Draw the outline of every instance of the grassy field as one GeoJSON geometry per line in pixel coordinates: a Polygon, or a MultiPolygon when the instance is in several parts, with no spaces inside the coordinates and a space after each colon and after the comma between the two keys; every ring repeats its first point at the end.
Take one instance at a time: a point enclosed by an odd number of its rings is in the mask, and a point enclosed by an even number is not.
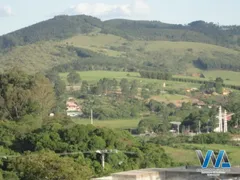
{"type": "MultiPolygon", "coordinates": [[[[153,84],[159,86],[159,88],[162,88],[163,83],[166,82],[166,87],[170,89],[177,89],[184,88],[182,89],[188,88],[192,88],[196,87],[197,88],[201,86],[198,84],[187,83],[183,82],[165,81],[161,80],[153,79],[140,78],[140,74],[136,72],[125,72],[105,71],[80,71],[77,73],[79,73],[82,80],[86,80],[90,82],[91,83],[95,83],[101,79],[104,78],[108,78],[112,79],[115,78],[116,80],[120,80],[123,78],[125,78],[129,80],[138,80],[142,83],[140,84],[153,84]]],[[[60,73],[60,77],[67,82],[67,74],[69,73],[60,73]]]]}
{"type": "Polygon", "coordinates": [[[221,70],[213,70],[211,71],[194,71],[200,73],[201,73],[206,77],[204,78],[195,77],[180,75],[176,75],[173,77],[178,77],[191,79],[208,80],[214,80],[218,77],[221,77],[224,81],[225,84],[238,85],[240,85],[240,72],[227,71],[221,70]]]}
{"type": "Polygon", "coordinates": [[[166,146],[163,146],[163,148],[166,152],[168,154],[177,162],[186,164],[188,163],[192,165],[198,165],[199,162],[196,155],[195,151],[191,150],[183,149],[179,148],[175,148],[166,146]]]}
{"type": "Polygon", "coordinates": [[[67,43],[72,45],[76,47],[84,48],[97,52],[105,54],[111,56],[119,56],[123,54],[125,53],[123,52],[115,51],[110,49],[110,46],[114,45],[115,46],[119,46],[125,42],[127,42],[128,41],[120,37],[114,35],[98,34],[92,34],[90,35],[79,35],[68,39],[63,41],[64,44],[67,43]]]}
{"type": "MultiPolygon", "coordinates": [[[[228,155],[230,162],[233,166],[239,166],[240,164],[240,155],[239,157],[240,152],[240,148],[238,147],[227,145],[209,144],[183,144],[191,147],[194,149],[198,149],[204,148],[208,150],[225,150],[228,155]]],[[[189,163],[193,165],[199,165],[199,161],[196,155],[195,150],[180,148],[174,148],[166,146],[163,146],[163,147],[168,154],[175,160],[178,162],[185,163],[189,163]]],[[[207,152],[202,152],[205,153],[207,152]]]]}
{"type": "MultiPolygon", "coordinates": [[[[94,120],[93,125],[99,127],[104,127],[116,129],[120,129],[135,128],[137,127],[139,122],[140,122],[140,118],[138,119],[126,119],[118,120],[120,119],[114,120],[115,119],[111,120],[94,120]]],[[[91,124],[91,123],[90,119],[74,119],[73,121],[77,124],[82,124],[84,125],[91,124]]]]}
{"type": "MultiPolygon", "coordinates": [[[[108,51],[111,46],[118,47],[123,45],[129,48],[133,51],[140,47],[144,48],[145,51],[158,51],[167,52],[171,52],[170,55],[179,55],[190,54],[194,56],[205,55],[211,58],[215,56],[216,52],[220,52],[228,54],[239,55],[239,52],[232,49],[230,49],[219,46],[208,44],[192,42],[181,42],[159,41],[138,41],[136,40],[132,41],[128,41],[128,40],[118,36],[108,34],[95,33],[97,34],[85,35],[78,35],[63,41],[64,44],[68,43],[74,46],[79,47],[90,49],[94,51],[106,50],[108,51]]],[[[123,49],[122,51],[117,52],[124,53],[123,49]]],[[[115,52],[117,51],[112,51],[115,52]]]]}
{"type": "Polygon", "coordinates": [[[153,96],[150,98],[160,102],[164,102],[168,104],[168,103],[172,103],[176,105],[177,106],[182,106],[180,105],[184,102],[192,102],[192,99],[190,97],[177,94],[164,94],[157,96],[153,96]]]}
{"type": "Polygon", "coordinates": [[[240,85],[240,72],[224,71],[220,71],[221,70],[217,71],[207,71],[203,73],[206,78],[209,79],[217,79],[215,78],[220,77],[225,81],[223,82],[227,84],[240,85]]]}

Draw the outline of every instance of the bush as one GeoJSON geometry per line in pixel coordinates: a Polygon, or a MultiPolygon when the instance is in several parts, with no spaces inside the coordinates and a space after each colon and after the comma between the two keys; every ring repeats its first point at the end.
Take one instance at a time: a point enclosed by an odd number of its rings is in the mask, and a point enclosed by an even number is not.
{"type": "Polygon", "coordinates": [[[209,134],[203,134],[197,135],[193,137],[193,143],[212,144],[225,144],[230,142],[231,138],[230,134],[226,133],[211,133],[209,134]]]}

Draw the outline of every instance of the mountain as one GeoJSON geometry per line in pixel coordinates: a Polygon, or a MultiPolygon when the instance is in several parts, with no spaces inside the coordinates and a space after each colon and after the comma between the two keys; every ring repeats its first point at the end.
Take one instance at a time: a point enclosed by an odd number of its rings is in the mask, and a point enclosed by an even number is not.
{"type": "Polygon", "coordinates": [[[98,19],[90,16],[80,15],[82,16],[69,16],[63,15],[61,16],[57,16],[52,19],[38,23],[33,25],[16,31],[0,37],[0,48],[3,49],[11,48],[16,46],[21,45],[31,44],[39,41],[52,40],[59,40],[70,37],[77,34],[81,34],[90,32],[94,30],[94,28],[102,26],[102,22],[98,19]]]}
{"type": "Polygon", "coordinates": [[[138,21],[118,19],[103,21],[94,17],[82,15],[76,16],[57,16],[49,20],[38,23],[0,37],[0,56],[1,70],[14,66],[18,66],[30,72],[41,71],[45,71],[52,68],[63,71],[77,68],[83,70],[95,69],[137,71],[141,69],[166,71],[176,73],[204,70],[222,69],[234,71],[240,71],[240,26],[220,26],[213,23],[209,23],[202,21],[198,21],[192,22],[187,25],[168,24],[157,21],[138,21]]]}

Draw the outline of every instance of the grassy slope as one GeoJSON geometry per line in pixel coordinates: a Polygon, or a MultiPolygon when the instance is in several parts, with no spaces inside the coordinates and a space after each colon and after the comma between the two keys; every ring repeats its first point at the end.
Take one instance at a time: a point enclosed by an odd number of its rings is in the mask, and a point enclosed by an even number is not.
{"type": "Polygon", "coordinates": [[[73,54],[71,54],[63,48],[59,47],[59,44],[54,42],[39,42],[39,43],[23,46],[19,46],[6,54],[2,55],[0,53],[0,62],[1,64],[0,69],[6,69],[13,66],[16,66],[28,71],[34,72],[44,70],[60,64],[63,63],[69,62],[74,59],[74,58],[73,54]]]}
{"type": "Polygon", "coordinates": [[[231,58],[236,59],[240,58],[240,52],[235,50],[226,48],[219,46],[208,44],[192,42],[181,42],[159,41],[142,41],[134,40],[130,41],[118,36],[95,33],[90,35],[79,35],[63,41],[64,44],[68,43],[74,46],[88,49],[93,51],[102,53],[111,56],[124,56],[129,58],[134,61],[141,63],[145,61],[150,61],[160,63],[162,62],[168,66],[173,67],[180,64],[187,67],[191,73],[193,69],[197,70],[193,66],[192,61],[197,59],[198,57],[210,59],[222,59],[223,54],[231,59],[231,58]]]}
{"type": "MultiPolygon", "coordinates": [[[[163,147],[170,156],[178,162],[187,163],[189,163],[193,165],[199,165],[199,161],[194,150],[179,148],[175,148],[164,146],[163,147]]],[[[227,153],[230,160],[230,163],[234,166],[239,166],[240,164],[240,157],[239,155],[240,151],[239,147],[232,146],[228,145],[208,144],[190,144],[189,146],[197,148],[201,148],[205,147],[208,150],[225,150],[227,153]]],[[[205,151],[204,153],[206,153],[205,151]]]]}
{"type": "Polygon", "coordinates": [[[191,51],[190,53],[193,55],[204,55],[209,56],[212,58],[216,57],[216,53],[215,55],[214,52],[222,52],[227,54],[238,55],[239,55],[239,52],[232,49],[230,49],[219,46],[208,44],[192,42],[181,42],[159,41],[129,41],[121,37],[113,35],[100,34],[96,33],[89,36],[87,35],[81,35],[75,36],[66,40],[64,40],[65,44],[67,42],[75,46],[84,47],[89,48],[94,50],[99,49],[103,49],[112,45],[113,46],[119,46],[123,44],[123,43],[127,43],[129,47],[133,50],[138,47],[144,47],[146,51],[172,51],[172,53],[176,53],[183,54],[187,52],[187,51],[191,51]],[[96,47],[94,48],[91,47],[96,47]]]}
{"type": "Polygon", "coordinates": [[[57,47],[60,45],[64,46],[67,44],[88,49],[93,51],[111,56],[125,56],[134,61],[139,63],[149,60],[159,63],[164,62],[173,67],[177,67],[179,63],[185,64],[189,73],[198,72],[203,72],[207,78],[220,76],[224,79],[231,79],[225,83],[234,84],[240,84],[239,77],[240,73],[237,73],[225,71],[202,71],[193,67],[192,60],[196,59],[197,57],[220,58],[222,53],[236,58],[240,57],[240,53],[235,50],[213,45],[200,43],[186,42],[153,41],[129,41],[119,36],[100,34],[96,31],[88,35],[79,35],[60,42],[40,42],[35,44],[17,47],[8,53],[0,56],[1,69],[15,66],[19,66],[30,71],[46,70],[47,68],[76,59],[75,55],[68,52],[63,48],[57,47]]]}

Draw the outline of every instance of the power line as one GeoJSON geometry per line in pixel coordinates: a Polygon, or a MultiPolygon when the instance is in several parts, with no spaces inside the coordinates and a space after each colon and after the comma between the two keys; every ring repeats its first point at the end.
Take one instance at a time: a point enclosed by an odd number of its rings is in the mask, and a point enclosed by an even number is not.
{"type": "MultiPolygon", "coordinates": [[[[57,153],[55,153],[61,156],[73,155],[84,154],[90,154],[94,153],[101,154],[101,161],[103,170],[104,170],[105,164],[105,154],[109,154],[123,152],[121,153],[128,154],[136,154],[135,152],[127,151],[123,151],[115,149],[111,149],[109,150],[105,149],[103,150],[87,151],[82,151],[84,152],[80,151],[72,152],[57,153]]],[[[0,158],[4,159],[13,158],[23,157],[27,155],[28,156],[34,156],[39,155],[35,153],[35,154],[16,155],[1,155],[0,158]]]]}

